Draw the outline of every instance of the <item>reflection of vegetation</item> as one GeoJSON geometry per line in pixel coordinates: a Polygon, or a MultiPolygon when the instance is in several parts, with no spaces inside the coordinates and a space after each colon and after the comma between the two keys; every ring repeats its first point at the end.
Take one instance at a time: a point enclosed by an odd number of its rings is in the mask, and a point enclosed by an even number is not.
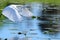
{"type": "Polygon", "coordinates": [[[0,21],[4,20],[5,18],[3,14],[2,16],[2,10],[0,10],[0,21]]]}
{"type": "Polygon", "coordinates": [[[58,27],[53,26],[53,24],[42,24],[41,26],[40,24],[42,32],[45,34],[51,34],[59,32],[57,31],[56,31],[58,27]]]}
{"type": "Polygon", "coordinates": [[[0,21],[4,20],[5,18],[2,14],[2,12],[3,8],[7,6],[8,2],[7,0],[6,1],[4,0],[2,1],[0,0],[0,4],[1,2],[0,7],[0,21]]]}
{"type": "Polygon", "coordinates": [[[0,20],[1,21],[5,19],[6,17],[3,16],[5,15],[1,15],[0,20]]]}
{"type": "Polygon", "coordinates": [[[7,6],[8,2],[8,0],[0,0],[0,9],[2,9],[7,6]]]}
{"type": "Polygon", "coordinates": [[[6,17],[3,15],[2,14],[2,10],[0,10],[0,27],[4,26],[3,25],[3,21],[6,17]]]}
{"type": "Polygon", "coordinates": [[[39,26],[41,26],[41,30],[42,30],[44,34],[55,34],[59,31],[57,31],[58,27],[57,26],[53,26],[53,25],[57,25],[58,23],[59,18],[56,18],[59,16],[56,16],[60,14],[57,14],[58,12],[57,6],[55,5],[48,5],[46,8],[45,10],[44,8],[41,18],[37,18],[39,19],[43,21],[43,22],[40,23],[39,26]],[[57,15],[55,16],[50,16],[52,15],[57,15]],[[44,22],[45,21],[49,21],[48,22],[44,22]],[[49,16],[49,17],[48,18],[48,16],[49,16]]]}
{"type": "Polygon", "coordinates": [[[0,22],[0,28],[3,24],[3,22],[0,22]]]}

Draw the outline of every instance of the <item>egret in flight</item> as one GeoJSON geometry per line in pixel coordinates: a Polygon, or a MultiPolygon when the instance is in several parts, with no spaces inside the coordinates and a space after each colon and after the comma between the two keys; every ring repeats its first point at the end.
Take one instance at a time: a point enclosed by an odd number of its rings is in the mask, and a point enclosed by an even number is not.
{"type": "Polygon", "coordinates": [[[5,7],[3,11],[2,10],[2,14],[10,20],[14,22],[19,22],[24,19],[23,18],[22,16],[27,17],[32,17],[34,15],[28,10],[29,9],[23,6],[25,5],[10,5],[6,7],[5,7]]]}

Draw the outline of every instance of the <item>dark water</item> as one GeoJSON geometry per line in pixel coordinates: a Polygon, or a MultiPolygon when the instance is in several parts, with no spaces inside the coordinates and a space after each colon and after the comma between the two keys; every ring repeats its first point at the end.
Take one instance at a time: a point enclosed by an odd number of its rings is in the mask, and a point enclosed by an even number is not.
{"type": "MultiPolygon", "coordinates": [[[[60,33],[56,33],[56,34],[51,35],[48,33],[48,34],[45,34],[43,33],[44,31],[42,30],[43,27],[42,26],[39,26],[41,22],[43,22],[43,21],[39,20],[36,18],[35,19],[29,19],[27,18],[19,23],[14,23],[14,22],[12,22],[7,19],[7,20],[5,20],[3,21],[3,25],[1,26],[1,28],[0,28],[0,36],[1,38],[5,39],[5,38],[8,38],[9,39],[9,38],[15,38],[16,37],[18,39],[17,37],[19,37],[19,38],[25,38],[25,37],[31,38],[31,40],[59,40],[58,38],[60,38],[60,33]],[[23,33],[21,34],[21,33],[23,33]],[[25,35],[25,34],[27,34],[25,35]],[[57,38],[57,39],[56,39],[57,38]]],[[[34,16],[41,16],[42,15],[42,10],[43,8],[42,8],[42,4],[38,4],[38,3],[31,3],[31,4],[26,4],[26,6],[28,6],[29,9],[34,14],[34,16]],[[30,7],[30,8],[29,7],[30,7]]],[[[46,24],[46,21],[45,21],[45,24],[46,24]]],[[[15,40],[16,40],[16,39],[15,40]]]]}

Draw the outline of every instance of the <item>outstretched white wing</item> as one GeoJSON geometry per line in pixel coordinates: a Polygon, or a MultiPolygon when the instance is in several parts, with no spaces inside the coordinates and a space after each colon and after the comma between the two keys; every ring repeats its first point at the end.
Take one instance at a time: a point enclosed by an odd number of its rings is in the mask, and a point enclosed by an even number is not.
{"type": "Polygon", "coordinates": [[[7,7],[3,10],[2,14],[8,18],[10,20],[14,22],[20,22],[22,19],[22,17],[20,16],[31,17],[34,15],[26,8],[22,8],[25,6],[21,5],[11,5],[7,7]],[[17,7],[18,6],[20,7],[17,7]]]}
{"type": "Polygon", "coordinates": [[[23,16],[28,17],[32,17],[33,16],[32,12],[29,11],[28,8],[27,8],[23,6],[21,7],[17,6],[18,13],[23,16]]]}
{"type": "Polygon", "coordinates": [[[17,11],[18,10],[15,10],[13,6],[13,9],[11,5],[7,7],[3,10],[2,14],[8,18],[10,20],[14,22],[19,21],[23,20],[22,19],[22,18],[17,11]]]}

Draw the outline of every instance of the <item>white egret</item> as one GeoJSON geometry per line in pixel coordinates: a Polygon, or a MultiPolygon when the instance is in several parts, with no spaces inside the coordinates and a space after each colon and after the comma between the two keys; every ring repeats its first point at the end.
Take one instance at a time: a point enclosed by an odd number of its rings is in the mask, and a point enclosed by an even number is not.
{"type": "Polygon", "coordinates": [[[19,22],[23,19],[22,16],[29,17],[33,16],[31,12],[26,8],[22,5],[11,5],[7,6],[3,11],[2,14],[8,18],[10,20],[14,22],[19,22]]]}

